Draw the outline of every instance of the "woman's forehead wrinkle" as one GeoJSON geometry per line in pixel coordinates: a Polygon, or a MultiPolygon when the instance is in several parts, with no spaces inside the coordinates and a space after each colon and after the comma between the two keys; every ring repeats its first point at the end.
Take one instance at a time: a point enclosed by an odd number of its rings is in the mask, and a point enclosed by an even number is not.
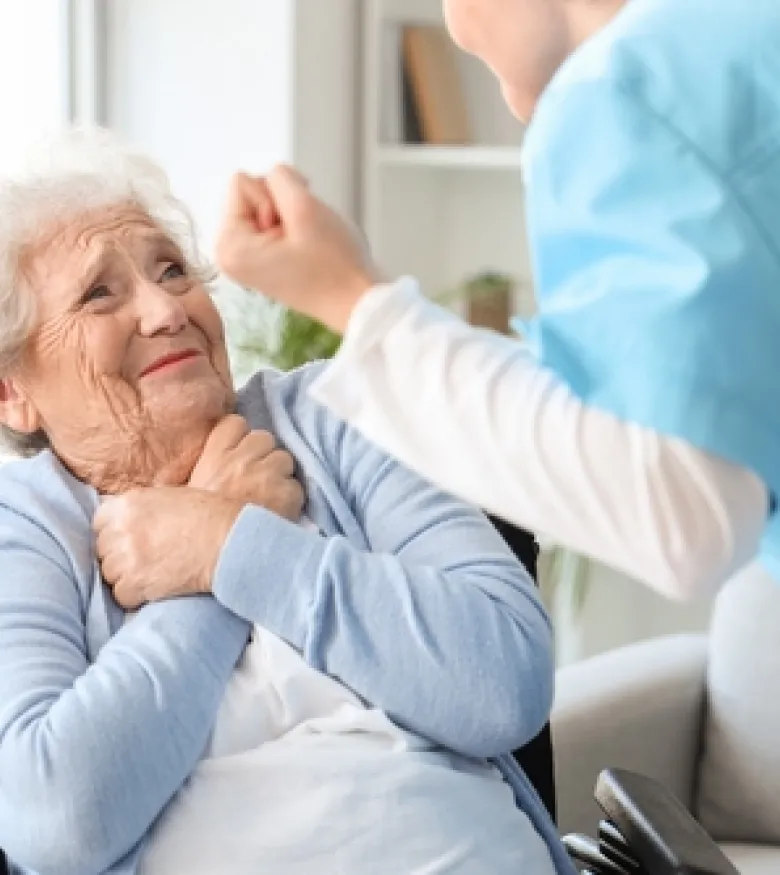
{"type": "Polygon", "coordinates": [[[85,220],[79,223],[75,243],[82,249],[86,250],[94,246],[103,248],[116,247],[120,240],[144,240],[152,238],[165,236],[146,214],[136,210],[124,210],[96,216],[90,220],[85,220]]]}
{"type": "MultiPolygon", "coordinates": [[[[60,236],[49,249],[53,259],[57,249],[61,259],[59,268],[69,274],[69,283],[78,283],[99,272],[117,255],[123,255],[134,262],[146,261],[150,251],[165,245],[174,246],[173,241],[147,217],[138,214],[132,215],[125,214],[107,219],[103,217],[90,222],[82,222],[73,234],[60,236]],[[78,259],[73,258],[74,254],[79,255],[78,259]]],[[[42,260],[47,262],[44,251],[42,260]]]]}

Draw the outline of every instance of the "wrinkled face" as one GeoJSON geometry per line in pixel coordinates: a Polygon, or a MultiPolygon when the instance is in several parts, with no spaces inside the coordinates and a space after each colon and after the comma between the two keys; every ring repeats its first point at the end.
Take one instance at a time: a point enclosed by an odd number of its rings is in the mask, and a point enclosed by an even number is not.
{"type": "Polygon", "coordinates": [[[215,422],[231,407],[234,399],[222,323],[203,283],[192,275],[178,247],[139,208],[131,205],[100,209],[41,238],[23,260],[23,270],[37,298],[38,324],[14,377],[25,404],[26,420],[7,423],[24,432],[43,428],[57,453],[85,480],[99,480],[108,476],[134,484],[155,480],[155,471],[117,471],[122,465],[137,469],[170,463],[166,456],[176,452],[191,456],[215,422]]]}
{"type": "Polygon", "coordinates": [[[528,120],[540,95],[571,49],[571,38],[564,0],[443,0],[446,24],[455,42],[466,51],[480,58],[497,76],[506,100],[514,114],[522,120],[528,120]]]}

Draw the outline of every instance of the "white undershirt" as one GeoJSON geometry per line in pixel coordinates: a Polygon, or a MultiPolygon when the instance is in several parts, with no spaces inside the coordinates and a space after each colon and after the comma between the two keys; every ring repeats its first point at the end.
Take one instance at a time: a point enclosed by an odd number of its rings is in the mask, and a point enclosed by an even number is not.
{"type": "Polygon", "coordinates": [[[312,395],[387,451],[440,486],[493,513],[624,571],[671,598],[711,593],[755,555],[767,515],[767,492],[753,473],[697,449],[682,440],[663,436],[584,405],[552,372],[541,367],[522,343],[474,328],[421,296],[414,281],[406,278],[365,295],[353,314],[340,351],[312,388],[312,395]]]}
{"type": "Polygon", "coordinates": [[[512,791],[494,767],[437,751],[395,726],[382,711],[367,707],[343,685],[308,666],[296,651],[261,627],[257,627],[230,681],[205,756],[154,826],[140,862],[139,875],[394,875],[555,875],[547,846],[515,804],[512,791]]]}

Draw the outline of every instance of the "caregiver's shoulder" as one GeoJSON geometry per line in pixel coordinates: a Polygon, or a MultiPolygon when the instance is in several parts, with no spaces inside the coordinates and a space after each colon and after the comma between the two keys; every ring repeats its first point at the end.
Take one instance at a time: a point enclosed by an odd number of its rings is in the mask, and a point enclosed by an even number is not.
{"type": "Polygon", "coordinates": [[[583,46],[560,72],[551,91],[561,93],[576,85],[586,90],[596,84],[603,95],[607,83],[674,128],[717,162],[731,163],[755,139],[778,133],[780,118],[780,4],[774,0],[632,0],[612,23],[583,46]],[[737,121],[745,122],[736,132],[737,121]]]}
{"type": "MultiPolygon", "coordinates": [[[[88,531],[94,503],[89,488],[77,480],[64,468],[51,451],[45,450],[30,458],[6,460],[0,466],[0,523],[5,527],[12,524],[15,517],[21,523],[29,523],[64,543],[72,541],[75,535],[81,536],[88,531]]],[[[0,549],[6,540],[4,536],[0,541],[0,549]]]]}

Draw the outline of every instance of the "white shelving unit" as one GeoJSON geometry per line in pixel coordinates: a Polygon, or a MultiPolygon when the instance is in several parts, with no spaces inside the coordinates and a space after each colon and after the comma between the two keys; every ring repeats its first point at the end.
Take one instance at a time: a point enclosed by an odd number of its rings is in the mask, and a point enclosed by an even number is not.
{"type": "Polygon", "coordinates": [[[480,145],[472,146],[380,145],[377,151],[377,162],[384,167],[418,167],[450,169],[492,170],[520,170],[520,154],[517,147],[480,145]]]}
{"type": "Polygon", "coordinates": [[[518,288],[515,310],[528,315],[533,306],[525,235],[522,179],[520,156],[523,128],[505,106],[495,79],[478,61],[460,53],[459,71],[474,141],[464,146],[409,145],[401,142],[397,127],[387,125],[387,118],[400,101],[400,28],[405,24],[443,24],[440,0],[363,0],[363,101],[361,221],[378,261],[390,275],[413,274],[419,277],[427,294],[434,296],[451,290],[469,276],[484,270],[501,271],[516,277],[518,288]]]}

